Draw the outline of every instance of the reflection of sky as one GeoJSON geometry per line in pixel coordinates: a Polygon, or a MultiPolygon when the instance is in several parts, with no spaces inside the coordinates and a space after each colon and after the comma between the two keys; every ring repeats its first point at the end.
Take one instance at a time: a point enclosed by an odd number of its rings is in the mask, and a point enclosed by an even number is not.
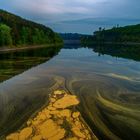
{"type": "Polygon", "coordinates": [[[47,78],[53,76],[57,75],[62,75],[75,77],[75,75],[81,75],[85,77],[91,75],[92,80],[96,74],[101,76],[102,77],[112,77],[116,79],[124,80],[124,82],[125,82],[129,81],[126,79],[130,79],[130,81],[137,81],[137,85],[138,84],[140,83],[140,62],[137,62],[133,60],[126,59],[120,58],[116,58],[108,55],[98,56],[98,53],[93,53],[92,49],[84,48],[81,48],[77,49],[62,49],[57,56],[54,57],[48,61],[29,70],[6,81],[0,84],[0,91],[2,94],[4,89],[5,90],[11,92],[13,88],[14,89],[18,89],[17,92],[19,92],[19,87],[23,89],[24,90],[29,88],[30,90],[29,91],[35,88],[36,91],[37,88],[40,93],[40,88],[41,86],[43,91],[45,87],[47,89],[46,84],[49,84],[50,79],[47,78]],[[43,82],[40,84],[38,83],[43,82]]]}
{"type": "Polygon", "coordinates": [[[91,33],[100,26],[109,27],[111,27],[117,24],[123,25],[140,23],[139,22],[140,16],[140,7],[139,9],[140,1],[138,0],[105,0],[40,0],[10,0],[12,1],[6,0],[1,0],[0,8],[14,13],[29,19],[45,24],[50,26],[54,29],[59,32],[72,32],[91,33]]]}
{"type": "Polygon", "coordinates": [[[133,60],[120,58],[114,57],[107,55],[105,55],[99,56],[98,53],[93,52],[92,49],[84,48],[81,48],[77,49],[62,49],[58,56],[55,57],[47,63],[43,65],[41,65],[47,69],[50,68],[52,69],[55,68],[57,72],[60,71],[64,71],[69,74],[69,72],[74,73],[78,71],[89,73],[97,73],[97,74],[113,76],[113,73],[116,77],[118,75],[119,79],[121,77],[126,77],[134,79],[138,79],[139,76],[140,78],[140,62],[137,62],[133,60]]]}

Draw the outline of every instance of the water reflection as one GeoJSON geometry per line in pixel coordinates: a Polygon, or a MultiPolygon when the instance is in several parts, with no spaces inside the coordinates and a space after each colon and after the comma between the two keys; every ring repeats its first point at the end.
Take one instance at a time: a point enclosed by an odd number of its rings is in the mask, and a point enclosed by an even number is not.
{"type": "Polygon", "coordinates": [[[56,46],[58,47],[53,47],[42,48],[26,50],[18,51],[14,52],[10,52],[0,53],[0,82],[1,82],[14,76],[15,75],[19,74],[32,67],[42,63],[48,60],[57,54],[60,50],[60,46],[56,46]]]}
{"type": "Polygon", "coordinates": [[[92,48],[95,53],[96,51],[99,55],[103,55],[105,54],[115,57],[122,58],[131,59],[136,61],[140,61],[140,45],[118,45],[114,44],[102,45],[104,44],[100,45],[102,44],[99,45],[89,46],[89,48],[92,48]]]}
{"type": "Polygon", "coordinates": [[[92,46],[83,46],[76,44],[78,45],[69,45],[71,44],[63,46],[66,48],[64,49],[76,49],[85,47],[93,49],[93,53],[94,52],[98,53],[99,56],[107,54],[105,55],[109,55],[113,57],[122,58],[131,59],[136,61],[140,61],[140,45],[126,45],[110,44],[96,44],[92,46]]]}
{"type": "Polygon", "coordinates": [[[93,48],[82,48],[79,46],[74,45],[70,46],[70,45],[62,49],[59,54],[49,61],[31,69],[27,71],[22,74],[0,84],[0,114],[1,118],[0,125],[0,136],[15,130],[25,122],[31,114],[32,114],[38,109],[47,103],[48,99],[49,93],[56,89],[64,89],[69,91],[72,93],[77,95],[81,103],[78,108],[81,112],[84,118],[89,125],[99,138],[104,140],[107,139],[115,140],[124,139],[134,140],[140,139],[140,71],[140,62],[124,58],[115,58],[109,55],[104,55],[99,56],[98,53],[93,51],[93,48]]]}

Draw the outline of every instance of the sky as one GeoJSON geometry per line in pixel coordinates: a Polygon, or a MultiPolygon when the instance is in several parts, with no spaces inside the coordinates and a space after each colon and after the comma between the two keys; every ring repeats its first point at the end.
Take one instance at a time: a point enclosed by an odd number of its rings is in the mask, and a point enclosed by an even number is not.
{"type": "Polygon", "coordinates": [[[3,9],[23,17],[46,25],[50,27],[57,32],[74,32],[90,34],[96,30],[101,26],[106,28],[110,28],[118,24],[121,26],[136,24],[140,23],[140,0],[0,0],[0,9],[3,9]]]}

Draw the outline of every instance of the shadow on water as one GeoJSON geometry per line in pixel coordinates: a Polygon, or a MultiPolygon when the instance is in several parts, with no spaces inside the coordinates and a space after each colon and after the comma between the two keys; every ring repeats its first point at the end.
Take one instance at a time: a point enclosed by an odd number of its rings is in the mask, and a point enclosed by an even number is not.
{"type": "MultiPolygon", "coordinates": [[[[93,57],[89,56],[87,60],[88,62],[86,66],[89,68],[90,64],[95,66],[85,74],[74,74],[74,80],[69,80],[71,84],[68,86],[72,93],[77,95],[81,102],[79,109],[87,123],[100,140],[127,140],[125,139],[133,140],[140,140],[140,103],[140,81],[135,79],[139,79],[139,71],[140,51],[140,46],[110,45],[96,45],[86,47],[84,48],[90,48],[91,51],[93,51],[93,54],[99,54],[93,57]],[[114,59],[113,57],[120,58],[124,59],[114,59]],[[106,75],[110,73],[110,77],[106,75]],[[122,68],[126,66],[126,69],[122,68]],[[102,74],[100,76],[100,70],[102,74]]],[[[79,50],[81,48],[80,45],[75,46],[71,45],[67,45],[64,49],[75,49],[79,50]]],[[[85,62],[85,58],[81,60],[85,62]]]]}
{"type": "Polygon", "coordinates": [[[12,52],[6,52],[0,53],[0,82],[4,81],[10,78],[27,70],[31,68],[32,67],[36,66],[47,61],[54,56],[57,55],[60,50],[61,47],[59,46],[55,46],[57,47],[50,47],[42,48],[23,50],[12,52]]]}
{"type": "Polygon", "coordinates": [[[38,49],[25,50],[13,52],[0,53],[0,83],[1,81],[0,88],[0,114],[1,118],[0,125],[0,137],[9,133],[12,132],[21,126],[26,119],[38,109],[42,107],[45,104],[48,97],[48,89],[53,85],[54,81],[50,78],[42,77],[40,81],[36,83],[37,78],[36,77],[32,77],[32,72],[28,75],[27,75],[23,73],[24,76],[22,78],[18,78],[21,76],[12,77],[34,67],[45,62],[46,62],[52,58],[57,55],[61,48],[61,46],[55,46],[57,47],[36,48],[38,49]],[[16,79],[17,77],[17,80],[13,80],[11,79],[16,79]],[[49,81],[48,83],[45,81],[49,81]],[[24,81],[23,83],[21,82],[24,81]]]}
{"type": "Polygon", "coordinates": [[[126,45],[110,44],[97,44],[93,46],[88,46],[88,48],[92,48],[94,52],[96,52],[100,55],[98,56],[103,55],[109,55],[113,57],[122,58],[131,59],[136,61],[140,61],[140,45],[126,45]]]}
{"type": "Polygon", "coordinates": [[[63,47],[66,49],[71,49],[86,48],[86,47],[94,50],[93,51],[93,52],[98,53],[99,56],[107,54],[105,55],[109,55],[113,57],[119,58],[132,59],[130,60],[140,61],[140,45],[125,45],[121,44],[123,45],[115,44],[96,44],[91,46],[91,45],[86,46],[86,44],[82,44],[82,47],[81,44],[71,45],[73,44],[68,44],[63,47]]]}
{"type": "Polygon", "coordinates": [[[12,53],[1,56],[0,65],[1,68],[5,73],[0,72],[1,76],[5,74],[5,80],[34,66],[44,63],[20,75],[10,79],[0,84],[0,114],[1,118],[0,125],[0,137],[20,128],[28,118],[39,109],[48,102],[48,97],[51,92],[50,91],[60,88],[60,87],[66,89],[77,96],[80,100],[80,104],[78,108],[85,120],[99,139],[104,140],[140,140],[140,77],[140,70],[139,63],[140,59],[139,52],[139,48],[135,49],[130,47],[126,48],[114,46],[111,47],[107,46],[95,46],[87,48],[83,48],[79,45],[65,45],[58,55],[46,63],[45,62],[59,52],[59,48],[51,50],[51,48],[44,48],[49,50],[35,50],[17,53],[12,53]],[[115,59],[110,56],[124,58],[126,59],[115,59]],[[106,53],[108,55],[101,56],[106,53]]]}

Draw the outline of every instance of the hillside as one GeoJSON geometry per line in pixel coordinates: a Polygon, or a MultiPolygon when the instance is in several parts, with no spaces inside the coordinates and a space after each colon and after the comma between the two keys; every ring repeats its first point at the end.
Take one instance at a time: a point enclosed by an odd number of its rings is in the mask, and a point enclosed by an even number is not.
{"type": "Polygon", "coordinates": [[[15,15],[3,10],[0,10],[0,46],[14,46],[31,45],[35,45],[40,44],[38,45],[45,44],[49,44],[62,43],[62,40],[58,34],[53,32],[51,29],[43,25],[30,21],[15,15]]]}
{"type": "Polygon", "coordinates": [[[64,40],[80,40],[83,35],[82,34],[74,33],[60,33],[60,35],[63,39],[64,40]]]}
{"type": "Polygon", "coordinates": [[[140,24],[136,25],[134,25],[122,27],[114,27],[111,29],[106,30],[101,28],[100,26],[99,31],[95,31],[93,35],[94,36],[84,37],[82,39],[82,43],[88,43],[88,44],[92,43],[103,42],[112,42],[110,43],[115,42],[115,43],[118,42],[129,43],[131,42],[136,43],[140,43],[140,24]]]}

